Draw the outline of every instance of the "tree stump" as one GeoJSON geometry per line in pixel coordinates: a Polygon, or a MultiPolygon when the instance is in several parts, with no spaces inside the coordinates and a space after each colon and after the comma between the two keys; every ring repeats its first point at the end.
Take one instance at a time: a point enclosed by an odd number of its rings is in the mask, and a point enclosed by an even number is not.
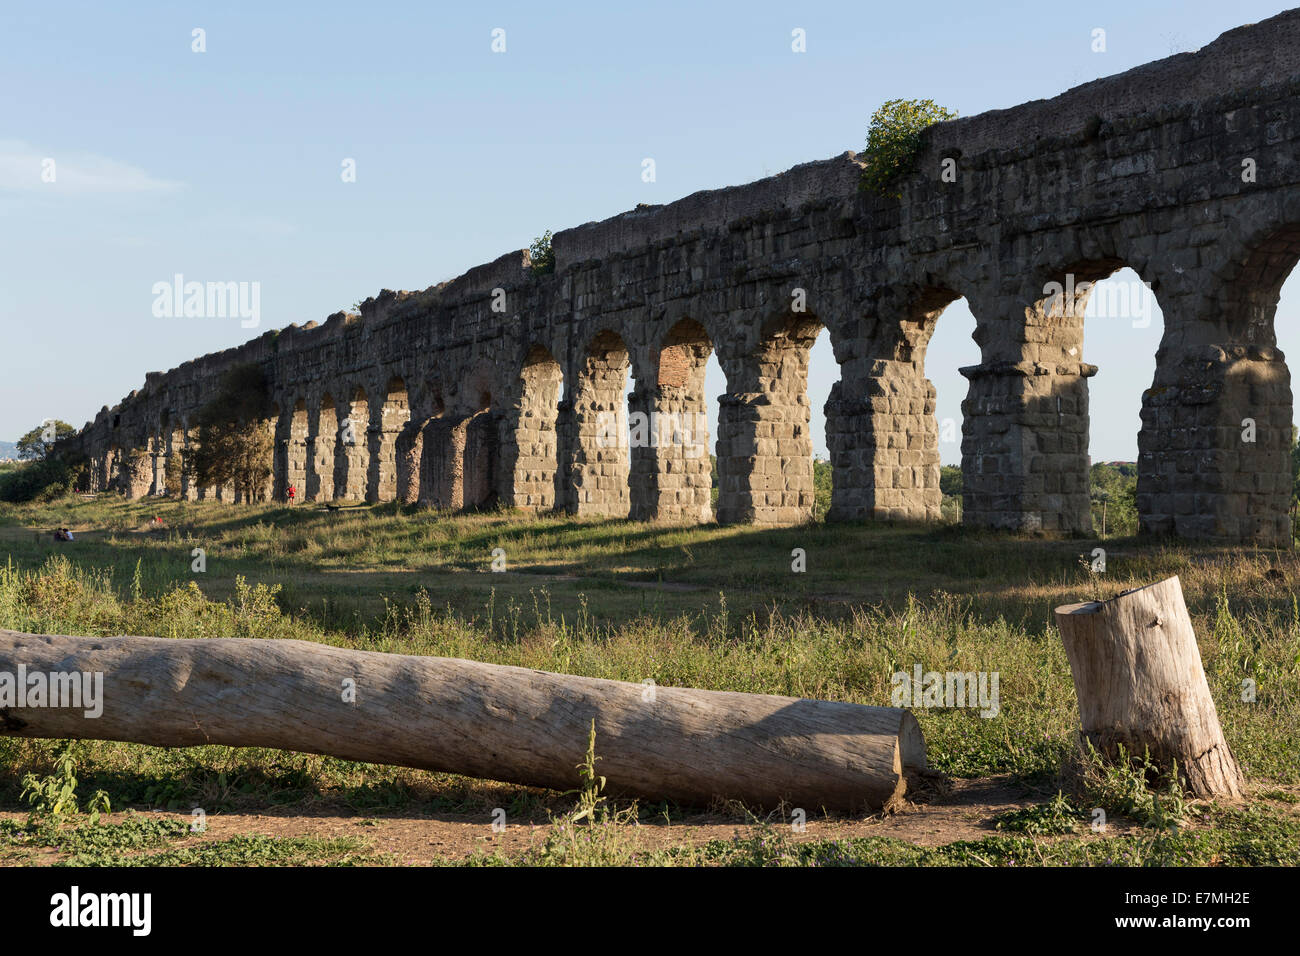
{"type": "Polygon", "coordinates": [[[1146,750],[1159,769],[1168,773],[1176,759],[1181,784],[1196,797],[1241,797],[1244,777],[1225,740],[1209,690],[1178,576],[1127,592],[1105,602],[1089,602],[1058,607],[1054,614],[1073,673],[1084,736],[1106,758],[1116,760],[1120,745],[1139,758],[1146,750]]]}

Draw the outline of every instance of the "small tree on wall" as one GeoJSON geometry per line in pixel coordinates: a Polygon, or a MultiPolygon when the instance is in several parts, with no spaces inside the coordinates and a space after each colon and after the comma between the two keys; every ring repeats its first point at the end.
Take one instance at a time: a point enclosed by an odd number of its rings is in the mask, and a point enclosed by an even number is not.
{"type": "Polygon", "coordinates": [[[536,238],[529,248],[531,268],[534,275],[540,275],[555,272],[555,259],[552,247],[552,232],[548,230],[540,237],[536,238]]]}
{"type": "Polygon", "coordinates": [[[866,163],[862,176],[863,188],[894,198],[901,197],[900,179],[914,170],[916,158],[922,147],[924,130],[935,123],[955,118],[958,113],[937,105],[931,100],[909,100],[898,99],[885,102],[872,116],[866,146],[861,157],[866,163]]]}
{"type": "Polygon", "coordinates": [[[186,454],[186,466],[199,485],[208,486],[233,485],[237,494],[245,501],[259,500],[265,497],[266,486],[272,472],[273,434],[267,419],[270,413],[265,375],[258,365],[249,364],[234,367],[226,372],[217,393],[197,414],[195,441],[186,454]]]}

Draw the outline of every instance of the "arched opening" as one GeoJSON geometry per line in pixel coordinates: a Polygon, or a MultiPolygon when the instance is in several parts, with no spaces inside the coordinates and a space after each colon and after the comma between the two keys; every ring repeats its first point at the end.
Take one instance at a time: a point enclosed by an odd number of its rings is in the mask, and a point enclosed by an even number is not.
{"type": "MultiPolygon", "coordinates": [[[[1292,267],[1279,287],[1277,303],[1274,309],[1273,329],[1275,341],[1287,380],[1287,389],[1290,390],[1289,368],[1285,364],[1287,356],[1300,356],[1300,274],[1294,268],[1295,261],[1300,260],[1300,235],[1291,242],[1292,267]]],[[[1295,423],[1294,394],[1292,390],[1291,429],[1289,452],[1286,469],[1289,480],[1287,490],[1289,524],[1292,537],[1300,536],[1300,432],[1295,423]]]]}
{"type": "Polygon", "coordinates": [[[410,418],[409,400],[405,381],[400,377],[393,377],[388,381],[377,419],[371,423],[371,451],[367,481],[366,499],[371,502],[392,501],[397,497],[397,453],[398,439],[410,418]]]}
{"type": "Polygon", "coordinates": [[[948,289],[932,289],[922,293],[918,300],[915,323],[908,344],[906,358],[915,363],[924,383],[922,401],[932,410],[923,435],[923,447],[937,452],[939,471],[939,519],[951,523],[961,522],[963,513],[963,436],[965,432],[964,411],[970,383],[961,370],[979,366],[983,357],[974,337],[976,321],[965,298],[948,289]]]}
{"type": "Polygon", "coordinates": [[[352,392],[350,401],[338,424],[338,431],[335,474],[335,498],[356,501],[364,500],[366,496],[366,482],[369,469],[369,431],[370,415],[368,398],[363,388],[357,387],[352,392]]]}
{"type": "MultiPolygon", "coordinates": [[[[651,518],[668,521],[701,522],[712,520],[712,476],[706,384],[706,366],[713,349],[711,338],[699,322],[688,318],[678,321],[666,334],[658,355],[656,391],[652,401],[636,403],[650,405],[629,410],[629,437],[633,469],[645,483],[647,500],[653,502],[651,518]]],[[[726,477],[720,470],[720,482],[726,477]]]]}
{"type": "MultiPolygon", "coordinates": [[[[937,403],[939,391],[926,373],[934,369],[944,383],[943,392],[950,400],[969,394],[962,375],[979,375],[979,355],[967,366],[960,341],[964,307],[940,323],[940,316],[962,297],[948,286],[903,286],[885,289],[870,306],[855,355],[847,361],[827,403],[827,442],[835,473],[830,519],[843,521],[856,519],[932,521],[964,519],[971,497],[981,494],[979,426],[953,401],[941,411],[937,403]],[[946,474],[940,467],[945,455],[953,463],[946,474]],[[944,508],[944,477],[952,498],[944,508]]],[[[854,333],[856,323],[839,334],[854,333]]]]}
{"type": "Polygon", "coordinates": [[[473,403],[473,410],[468,419],[456,421],[458,447],[463,448],[459,494],[462,508],[470,509],[483,509],[493,507],[498,502],[497,475],[500,440],[498,418],[493,412],[493,396],[490,386],[485,384],[471,387],[467,394],[473,403]]]}
{"type": "Polygon", "coordinates": [[[830,459],[826,407],[835,385],[840,379],[840,368],[835,358],[830,334],[819,334],[808,353],[808,374],[807,391],[809,410],[809,428],[813,445],[813,471],[814,503],[812,515],[814,520],[824,520],[829,513],[833,496],[834,472],[830,459]]]}
{"type": "MultiPolygon", "coordinates": [[[[1031,310],[1027,326],[1026,361],[1032,360],[1039,373],[1025,379],[1024,422],[1022,448],[1024,497],[1021,505],[1032,527],[1048,531],[1093,532],[1093,495],[1090,450],[1092,427],[1089,379],[1099,371],[1084,352],[1085,322],[1091,312],[1096,321],[1094,346],[1123,333],[1119,330],[1125,320],[1131,325],[1137,312],[1147,307],[1146,289],[1138,279],[1134,285],[1121,278],[1105,282],[1126,266],[1122,260],[1109,258],[1085,261],[1049,276],[1031,310]]],[[[1137,429],[1122,429],[1119,416],[1098,433],[1123,432],[1136,438],[1137,429]]],[[[1107,502],[1103,507],[1108,525],[1115,519],[1107,502]]],[[[1102,439],[1113,447],[1122,447],[1123,439],[1102,439]]],[[[1133,410],[1141,410],[1140,396],[1135,396],[1133,410]]],[[[1120,346],[1133,354],[1135,342],[1120,346]]],[[[1149,376],[1139,379],[1145,389],[1149,376]]]]}
{"type": "Polygon", "coordinates": [[[513,506],[538,511],[553,509],[556,505],[559,480],[559,452],[557,426],[563,383],[563,370],[548,349],[540,345],[533,345],[525,356],[519,376],[519,397],[514,425],[513,506]]]}
{"type": "Polygon", "coordinates": [[[1295,278],[1295,267],[1300,258],[1300,227],[1288,226],[1276,229],[1259,240],[1228,283],[1223,311],[1225,326],[1216,356],[1223,355],[1218,368],[1206,368],[1219,392],[1210,434],[1215,437],[1213,485],[1195,489],[1214,512],[1214,524],[1198,530],[1217,537],[1291,547],[1297,529],[1296,500],[1297,453],[1293,393],[1286,355],[1300,355],[1300,326],[1297,321],[1300,279],[1295,278]]]}
{"type": "Polygon", "coordinates": [[[293,487],[295,499],[301,500],[305,496],[308,469],[309,427],[307,407],[304,399],[298,397],[293,406],[290,419],[286,457],[286,471],[285,476],[286,488],[293,487]]]}
{"type": "Polygon", "coordinates": [[[711,515],[716,517],[720,492],[720,478],[717,449],[720,432],[720,412],[722,398],[727,394],[727,377],[721,365],[716,351],[711,351],[704,367],[704,401],[707,430],[702,432],[703,438],[699,439],[703,443],[710,462],[710,501],[711,515]]]}
{"type": "Polygon", "coordinates": [[[394,453],[395,463],[395,497],[398,503],[412,505],[430,500],[426,493],[429,489],[428,474],[425,464],[425,442],[427,432],[435,418],[443,413],[444,406],[441,388],[434,382],[422,388],[417,385],[408,392],[408,419],[396,436],[394,453]]]}
{"type": "Polygon", "coordinates": [[[757,353],[745,357],[732,372],[730,389],[719,411],[718,469],[720,488],[717,511],[719,521],[790,525],[813,519],[815,500],[811,414],[808,392],[809,354],[823,326],[817,317],[808,313],[780,314],[765,324],[757,353]]]}
{"type": "Polygon", "coordinates": [[[334,498],[335,453],[337,441],[337,413],[335,403],[331,395],[327,393],[322,397],[316,416],[314,429],[310,436],[311,466],[307,482],[307,497],[312,500],[328,501],[334,498]]]}
{"type": "Polygon", "coordinates": [[[462,431],[457,445],[442,387],[434,382],[428,386],[425,408],[429,415],[420,427],[418,435],[413,441],[411,454],[419,457],[415,467],[419,503],[437,509],[458,509],[464,506],[462,487],[464,444],[462,431]]]}
{"type": "Polygon", "coordinates": [[[574,390],[574,440],[566,499],[568,510],[575,514],[626,518],[630,508],[629,473],[629,419],[626,403],[630,364],[629,352],[623,340],[615,331],[603,330],[595,335],[587,348],[574,390]]]}
{"type": "Polygon", "coordinates": [[[280,439],[282,408],[279,402],[273,401],[266,412],[267,417],[257,423],[264,432],[268,442],[266,459],[267,473],[260,486],[252,490],[251,497],[254,501],[274,501],[282,492],[286,464],[284,454],[286,449],[280,439]]]}
{"type": "Polygon", "coordinates": [[[1143,395],[1154,380],[1157,354],[1163,332],[1163,317],[1150,286],[1132,269],[1126,266],[1092,283],[1084,304],[1082,359],[1097,371],[1086,379],[1086,434],[1089,462],[1088,487],[1091,528],[1101,538],[1137,534],[1138,437],[1142,427],[1143,395]]]}

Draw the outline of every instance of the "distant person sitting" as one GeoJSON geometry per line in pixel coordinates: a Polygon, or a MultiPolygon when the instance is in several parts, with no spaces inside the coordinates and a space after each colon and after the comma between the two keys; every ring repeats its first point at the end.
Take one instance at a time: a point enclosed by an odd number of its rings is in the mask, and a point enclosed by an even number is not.
{"type": "Polygon", "coordinates": [[[74,539],[70,530],[66,528],[58,528],[54,534],[54,539],[57,541],[73,541],[74,539]]]}

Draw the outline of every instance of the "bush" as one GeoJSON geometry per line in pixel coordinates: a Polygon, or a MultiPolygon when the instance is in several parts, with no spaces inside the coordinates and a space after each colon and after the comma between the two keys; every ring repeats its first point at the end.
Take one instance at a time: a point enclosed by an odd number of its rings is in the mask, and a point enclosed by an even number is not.
{"type": "Polygon", "coordinates": [[[52,457],[46,459],[30,462],[16,468],[0,473],[0,501],[14,503],[47,501],[66,496],[73,492],[82,469],[81,465],[72,463],[61,457],[52,457]]]}
{"type": "Polygon", "coordinates": [[[898,100],[887,101],[872,115],[866,146],[862,157],[866,162],[861,183],[864,188],[894,198],[901,198],[901,191],[896,181],[913,171],[916,158],[923,144],[923,133],[930,126],[937,122],[953,119],[957,114],[928,100],[898,100]]]}
{"type": "Polygon", "coordinates": [[[555,258],[552,246],[552,232],[548,230],[541,236],[534,240],[529,249],[532,271],[534,275],[541,275],[555,272],[555,258]]]}

